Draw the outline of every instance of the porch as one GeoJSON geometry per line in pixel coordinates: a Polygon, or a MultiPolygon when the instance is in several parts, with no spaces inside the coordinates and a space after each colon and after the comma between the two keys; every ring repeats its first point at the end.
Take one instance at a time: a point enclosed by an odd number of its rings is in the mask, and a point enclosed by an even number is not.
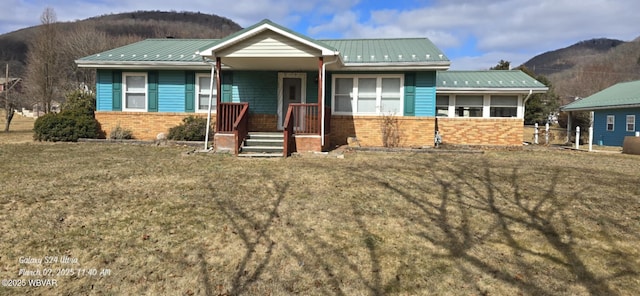
{"type": "Polygon", "coordinates": [[[220,103],[217,107],[214,141],[214,149],[218,152],[230,152],[237,156],[260,157],[288,157],[294,152],[322,151],[328,148],[330,132],[331,111],[329,107],[322,108],[320,103],[290,103],[285,114],[282,129],[266,128],[264,124],[265,115],[250,113],[250,104],[246,102],[236,103],[220,103]]]}

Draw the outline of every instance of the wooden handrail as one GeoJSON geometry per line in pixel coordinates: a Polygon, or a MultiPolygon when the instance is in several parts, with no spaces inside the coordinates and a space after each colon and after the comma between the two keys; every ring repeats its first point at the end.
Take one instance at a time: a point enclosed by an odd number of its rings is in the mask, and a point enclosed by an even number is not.
{"type": "Polygon", "coordinates": [[[217,110],[218,113],[220,113],[220,121],[219,128],[218,132],[225,133],[232,133],[233,131],[234,125],[244,106],[249,103],[243,102],[245,103],[220,103],[220,110],[217,110]]]}
{"type": "Polygon", "coordinates": [[[295,143],[293,138],[294,128],[294,107],[292,103],[288,107],[287,113],[284,121],[283,128],[284,128],[283,133],[284,133],[283,154],[284,157],[288,157],[293,150],[293,147],[295,143]]]}
{"type": "Polygon", "coordinates": [[[233,129],[235,141],[234,149],[234,153],[237,157],[241,146],[248,133],[248,111],[249,103],[240,103],[243,104],[241,111],[233,124],[233,129]]]}

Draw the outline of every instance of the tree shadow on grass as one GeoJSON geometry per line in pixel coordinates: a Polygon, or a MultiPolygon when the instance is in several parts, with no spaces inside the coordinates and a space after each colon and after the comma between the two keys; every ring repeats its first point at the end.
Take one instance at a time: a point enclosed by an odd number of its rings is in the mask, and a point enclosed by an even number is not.
{"type": "MultiPolygon", "coordinates": [[[[559,197],[556,191],[558,183],[563,177],[561,170],[555,170],[552,177],[542,181],[539,188],[546,188],[541,195],[523,190],[520,185],[525,176],[520,173],[517,164],[512,169],[509,184],[512,189],[494,185],[502,176],[485,161],[482,165],[458,160],[454,163],[441,163],[436,159],[432,159],[428,166],[415,169],[425,174],[425,178],[432,178],[436,188],[407,179],[397,182],[388,178],[381,178],[374,174],[366,174],[379,169],[374,167],[363,168],[358,171],[363,179],[367,179],[378,184],[400,196],[421,211],[423,219],[413,220],[423,227],[422,237],[431,243],[447,250],[450,258],[466,263],[458,265],[459,270],[467,277],[466,281],[471,281],[473,272],[465,267],[470,265],[508,285],[532,295],[549,295],[557,293],[552,288],[528,280],[527,272],[531,272],[532,266],[519,258],[524,254],[536,257],[552,265],[566,269],[574,276],[576,281],[592,295],[619,295],[606,282],[614,277],[637,275],[630,265],[626,270],[605,278],[594,275],[576,251],[576,243],[572,234],[571,220],[567,215],[567,208],[571,203],[580,199],[583,193],[589,191],[589,186],[583,186],[570,196],[559,197]],[[471,251],[478,244],[490,239],[509,247],[522,271],[525,275],[513,273],[471,251]],[[512,228],[524,228],[533,231],[543,239],[545,244],[552,247],[557,255],[537,251],[520,243],[512,228]],[[471,212],[480,213],[492,221],[492,225],[483,228],[484,233],[476,233],[470,228],[471,212]],[[437,192],[438,198],[424,198],[437,192]],[[439,229],[438,234],[432,231],[434,225],[439,229]],[[418,190],[407,190],[413,188],[418,190]]],[[[481,287],[475,287],[482,293],[487,292],[481,287]]],[[[375,253],[371,252],[374,261],[375,253]]]]}
{"type": "MultiPolygon", "coordinates": [[[[245,251],[243,256],[236,268],[236,272],[233,276],[231,282],[231,287],[228,291],[228,295],[239,295],[247,292],[248,287],[260,277],[270,262],[276,242],[271,238],[270,231],[273,223],[275,219],[279,218],[279,208],[286,194],[288,186],[287,184],[276,184],[273,194],[275,198],[270,209],[265,209],[268,215],[265,219],[261,221],[251,216],[251,214],[247,213],[231,199],[215,199],[215,203],[233,229],[234,233],[238,235],[244,244],[245,251]],[[263,255],[258,253],[257,250],[260,246],[267,247],[263,255]],[[249,264],[257,261],[257,265],[251,270],[248,268],[249,264]],[[252,225],[253,227],[247,229],[246,225],[252,225]]],[[[210,190],[213,192],[214,188],[210,186],[210,190]]]]}

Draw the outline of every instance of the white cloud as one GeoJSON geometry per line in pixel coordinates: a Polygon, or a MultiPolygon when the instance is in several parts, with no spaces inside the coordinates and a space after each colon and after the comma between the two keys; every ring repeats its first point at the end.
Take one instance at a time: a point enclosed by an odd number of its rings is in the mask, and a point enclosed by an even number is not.
{"type": "MultiPolygon", "coordinates": [[[[374,9],[372,3],[356,0],[237,0],[231,1],[213,0],[191,0],[187,10],[216,14],[230,19],[245,27],[267,18],[316,38],[335,37],[358,38],[385,37],[428,37],[445,52],[454,52],[458,57],[449,55],[456,65],[476,63],[484,67],[489,59],[493,59],[491,66],[501,59],[523,62],[538,53],[567,46],[585,39],[604,37],[631,40],[640,35],[637,28],[640,1],[632,0],[540,0],[481,0],[475,1],[457,0],[416,1],[410,2],[412,6],[398,7],[406,1],[384,3],[384,8],[374,9]]],[[[111,1],[99,0],[64,0],[51,4],[45,0],[6,0],[0,12],[0,33],[38,24],[40,15],[46,6],[54,7],[60,21],[70,21],[104,14],[146,10],[184,11],[187,7],[174,0],[158,0],[151,2],[120,0],[111,1]]]]}

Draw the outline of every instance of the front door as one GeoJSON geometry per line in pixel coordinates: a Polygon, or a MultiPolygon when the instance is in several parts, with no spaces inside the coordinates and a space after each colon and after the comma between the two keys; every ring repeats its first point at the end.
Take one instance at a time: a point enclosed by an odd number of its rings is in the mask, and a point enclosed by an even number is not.
{"type": "Polygon", "coordinates": [[[278,81],[279,85],[278,90],[278,128],[282,130],[287,111],[290,103],[305,103],[306,99],[306,73],[279,73],[279,77],[278,81]]]}

